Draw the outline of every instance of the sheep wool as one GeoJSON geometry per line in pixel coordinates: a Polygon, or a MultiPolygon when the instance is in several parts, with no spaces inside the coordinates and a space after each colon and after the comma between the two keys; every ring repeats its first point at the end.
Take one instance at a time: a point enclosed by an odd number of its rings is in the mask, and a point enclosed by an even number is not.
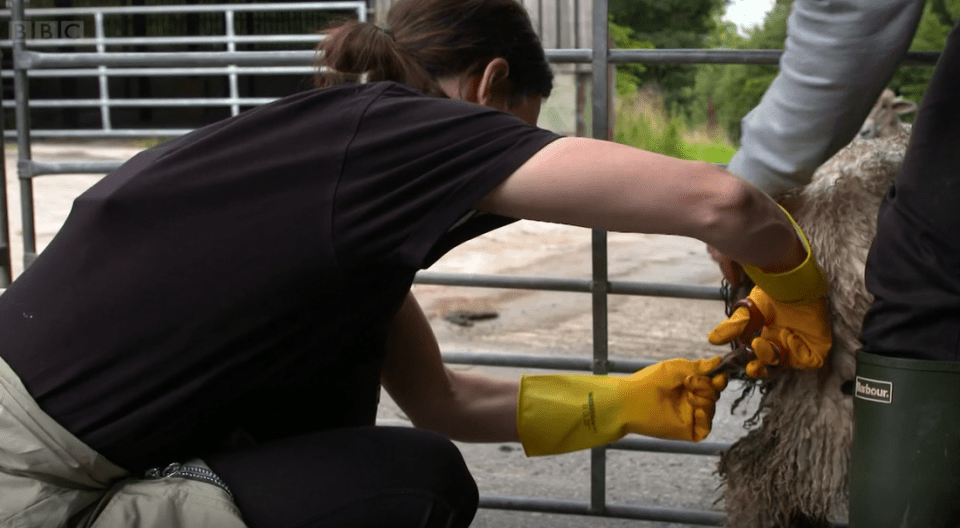
{"type": "MultiPolygon", "coordinates": [[[[814,371],[780,370],[758,383],[762,397],[754,421],[748,423],[749,431],[722,454],[718,465],[728,526],[739,528],[793,528],[828,525],[832,521],[847,520],[847,486],[853,430],[853,402],[850,389],[855,375],[855,359],[862,322],[872,299],[864,286],[864,271],[867,254],[875,234],[878,208],[899,170],[909,137],[908,126],[897,124],[868,139],[859,136],[818,169],[809,185],[779,198],[805,232],[831,286],[829,301],[834,343],[823,368],[814,371]]],[[[885,92],[871,117],[884,102],[885,92]]]]}

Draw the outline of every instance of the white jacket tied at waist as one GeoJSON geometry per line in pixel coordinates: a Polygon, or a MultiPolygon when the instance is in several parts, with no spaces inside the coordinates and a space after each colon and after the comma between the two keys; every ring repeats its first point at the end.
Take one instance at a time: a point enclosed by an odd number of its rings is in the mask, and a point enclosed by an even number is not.
{"type": "MultiPolygon", "coordinates": [[[[175,477],[152,479],[133,478],[68,432],[43,411],[27,392],[22,382],[5,361],[0,358],[0,489],[0,528],[145,528],[150,527],[245,528],[239,512],[227,491],[211,484],[175,477]]],[[[191,460],[190,465],[205,466],[200,460],[191,460]]]]}

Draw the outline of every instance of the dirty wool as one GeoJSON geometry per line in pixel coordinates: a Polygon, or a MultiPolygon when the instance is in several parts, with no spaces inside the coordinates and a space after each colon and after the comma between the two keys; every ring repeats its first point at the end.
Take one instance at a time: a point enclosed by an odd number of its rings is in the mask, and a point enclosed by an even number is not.
{"type": "Polygon", "coordinates": [[[722,479],[722,494],[728,525],[737,528],[767,528],[825,526],[830,521],[847,520],[847,484],[853,429],[853,404],[849,389],[855,376],[855,353],[860,347],[859,337],[862,321],[872,299],[864,287],[864,268],[868,251],[875,234],[877,214],[883,195],[887,192],[901,165],[909,133],[902,127],[886,138],[856,139],[818,169],[811,184],[780,199],[808,235],[813,250],[831,285],[829,301],[834,343],[824,367],[813,372],[784,369],[759,382],[760,404],[757,415],[747,422],[748,432],[721,456],[718,469],[722,479]]]}

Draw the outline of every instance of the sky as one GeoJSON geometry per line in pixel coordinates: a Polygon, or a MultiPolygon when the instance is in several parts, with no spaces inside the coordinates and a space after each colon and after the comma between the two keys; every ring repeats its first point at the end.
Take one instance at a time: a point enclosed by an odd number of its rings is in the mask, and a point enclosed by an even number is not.
{"type": "Polygon", "coordinates": [[[774,4],[774,0],[731,0],[726,10],[725,19],[735,24],[740,28],[741,32],[761,23],[766,13],[771,9],[774,4]]]}

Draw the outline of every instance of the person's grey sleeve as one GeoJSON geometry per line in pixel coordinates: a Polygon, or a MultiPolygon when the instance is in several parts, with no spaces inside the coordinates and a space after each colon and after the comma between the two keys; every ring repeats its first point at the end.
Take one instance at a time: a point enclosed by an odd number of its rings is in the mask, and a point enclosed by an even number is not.
{"type": "Polygon", "coordinates": [[[923,10],[924,0],[796,0],[788,20],[785,50],[780,62],[780,72],[757,106],[742,120],[741,147],[728,166],[728,170],[774,196],[809,182],[815,169],[854,137],[909,46],[923,10]]]}

